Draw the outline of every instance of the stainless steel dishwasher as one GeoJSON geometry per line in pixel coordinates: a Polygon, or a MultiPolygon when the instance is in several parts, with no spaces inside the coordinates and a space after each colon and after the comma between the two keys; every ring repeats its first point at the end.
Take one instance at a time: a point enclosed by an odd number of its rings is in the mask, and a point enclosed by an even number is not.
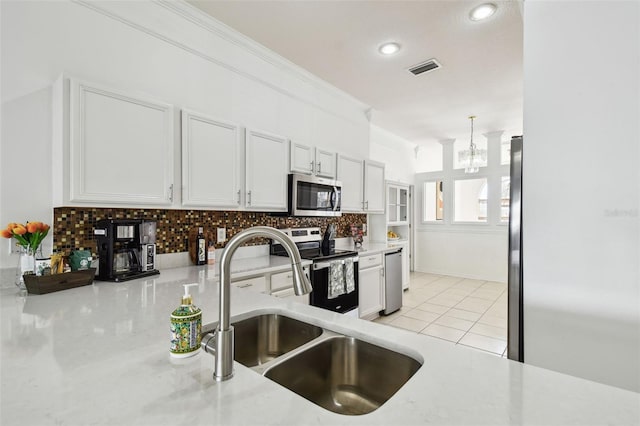
{"type": "Polygon", "coordinates": [[[388,315],[396,311],[402,307],[402,247],[396,251],[385,253],[385,308],[383,312],[384,315],[388,315]]]}

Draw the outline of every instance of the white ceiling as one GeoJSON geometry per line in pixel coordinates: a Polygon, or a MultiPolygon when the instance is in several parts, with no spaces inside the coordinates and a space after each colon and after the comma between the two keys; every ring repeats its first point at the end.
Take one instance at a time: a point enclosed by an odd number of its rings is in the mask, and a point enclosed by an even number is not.
{"type": "Polygon", "coordinates": [[[484,1],[430,1],[302,1],[298,0],[256,1],[193,0],[189,2],[219,20],[372,107],[374,123],[414,143],[422,144],[450,138],[469,139],[469,115],[477,115],[474,132],[481,133],[504,130],[505,138],[522,132],[522,19],[519,1],[492,1],[499,6],[497,13],[486,21],[474,22],[468,18],[469,10],[484,1]],[[408,72],[407,68],[435,57],[442,65],[442,69],[415,76],[408,72]],[[401,52],[391,57],[382,57],[376,49],[385,41],[396,41],[402,45],[401,52]]]}

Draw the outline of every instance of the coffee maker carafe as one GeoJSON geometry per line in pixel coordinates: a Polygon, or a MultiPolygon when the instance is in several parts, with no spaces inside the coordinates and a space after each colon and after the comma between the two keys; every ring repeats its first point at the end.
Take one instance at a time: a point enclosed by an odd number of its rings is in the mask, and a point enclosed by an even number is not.
{"type": "Polygon", "coordinates": [[[96,222],[94,232],[97,242],[99,261],[99,270],[96,279],[107,281],[124,281],[151,275],[159,274],[159,270],[155,269],[156,241],[156,222],[139,219],[104,219],[96,222]]]}

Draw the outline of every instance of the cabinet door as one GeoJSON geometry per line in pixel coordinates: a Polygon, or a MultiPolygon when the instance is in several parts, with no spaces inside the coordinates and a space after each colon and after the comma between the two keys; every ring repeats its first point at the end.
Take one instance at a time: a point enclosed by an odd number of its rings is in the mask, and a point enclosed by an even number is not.
{"type": "Polygon", "coordinates": [[[364,194],[365,210],[369,213],[385,213],[385,195],[384,164],[366,160],[365,162],[364,183],[364,194]]]}
{"type": "Polygon", "coordinates": [[[308,305],[309,303],[309,294],[299,296],[295,294],[293,288],[288,288],[283,290],[282,290],[271,293],[271,296],[283,299],[287,299],[291,301],[308,305]]]}
{"type": "Polygon", "coordinates": [[[246,129],[246,199],[245,204],[247,209],[266,211],[287,211],[287,191],[288,157],[287,153],[288,143],[287,138],[256,130],[246,129]]]}
{"type": "Polygon", "coordinates": [[[342,183],[342,205],[341,210],[344,212],[362,212],[364,207],[363,192],[363,170],[364,164],[363,160],[338,155],[338,178],[342,183]]]}
{"type": "Polygon", "coordinates": [[[173,106],[154,100],[99,87],[95,85],[71,80],[70,88],[71,129],[69,141],[70,168],[69,175],[69,202],[140,205],[171,205],[173,201],[173,106]]]}
{"type": "Polygon", "coordinates": [[[242,168],[241,151],[241,132],[238,125],[219,120],[189,111],[182,110],[182,178],[183,190],[182,205],[187,206],[212,207],[223,207],[236,208],[240,205],[242,168]]]}
{"type": "Polygon", "coordinates": [[[384,309],[384,303],[383,294],[384,286],[383,267],[373,267],[375,268],[364,269],[359,271],[359,314],[360,318],[363,318],[377,315],[379,311],[384,309]]]}
{"type": "Polygon", "coordinates": [[[239,288],[256,293],[268,293],[266,281],[266,276],[259,276],[251,278],[236,281],[232,280],[232,285],[239,288]]]}
{"type": "Polygon", "coordinates": [[[335,179],[336,177],[336,153],[316,148],[315,151],[315,174],[318,176],[335,179]]]}
{"type": "Polygon", "coordinates": [[[315,166],[313,148],[309,146],[291,141],[290,144],[291,172],[307,174],[313,174],[315,166]]]}

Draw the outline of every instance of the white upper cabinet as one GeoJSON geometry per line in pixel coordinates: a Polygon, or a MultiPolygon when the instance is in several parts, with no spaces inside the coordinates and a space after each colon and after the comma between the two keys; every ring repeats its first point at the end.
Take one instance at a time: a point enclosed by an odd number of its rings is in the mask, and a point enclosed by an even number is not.
{"type": "Polygon", "coordinates": [[[291,141],[290,149],[291,163],[291,172],[304,174],[315,175],[322,177],[336,179],[336,153],[302,144],[291,141]]]}
{"type": "Polygon", "coordinates": [[[220,120],[190,111],[182,110],[182,183],[183,187],[182,206],[205,207],[236,208],[241,206],[243,160],[242,155],[242,129],[236,124],[220,120]]]}
{"type": "Polygon", "coordinates": [[[291,168],[290,167],[291,172],[296,173],[309,174],[309,175],[313,174],[315,169],[314,150],[311,146],[297,143],[292,140],[290,144],[291,168]]]}
{"type": "Polygon", "coordinates": [[[344,156],[338,154],[338,178],[342,183],[342,211],[348,212],[385,213],[385,195],[384,164],[367,160],[362,160],[344,156]]]}
{"type": "Polygon", "coordinates": [[[62,171],[54,171],[54,205],[149,205],[168,206],[173,203],[173,151],[174,143],[172,106],[147,97],[127,93],[72,79],[60,78],[54,88],[54,169],[61,167],[62,171]]]}
{"type": "Polygon", "coordinates": [[[364,212],[364,194],[363,190],[364,166],[364,161],[359,159],[338,155],[338,178],[342,183],[342,191],[341,196],[342,200],[341,209],[344,212],[364,212]]]}
{"type": "Polygon", "coordinates": [[[335,179],[337,175],[336,170],[336,153],[318,148],[315,148],[315,174],[318,176],[335,179]]]}
{"type": "Polygon", "coordinates": [[[365,210],[369,213],[385,213],[385,164],[367,160],[366,159],[364,170],[364,194],[365,210]]]}
{"type": "Polygon", "coordinates": [[[252,129],[246,129],[246,184],[245,205],[247,209],[263,211],[287,211],[287,203],[288,140],[283,137],[252,129]]]}

